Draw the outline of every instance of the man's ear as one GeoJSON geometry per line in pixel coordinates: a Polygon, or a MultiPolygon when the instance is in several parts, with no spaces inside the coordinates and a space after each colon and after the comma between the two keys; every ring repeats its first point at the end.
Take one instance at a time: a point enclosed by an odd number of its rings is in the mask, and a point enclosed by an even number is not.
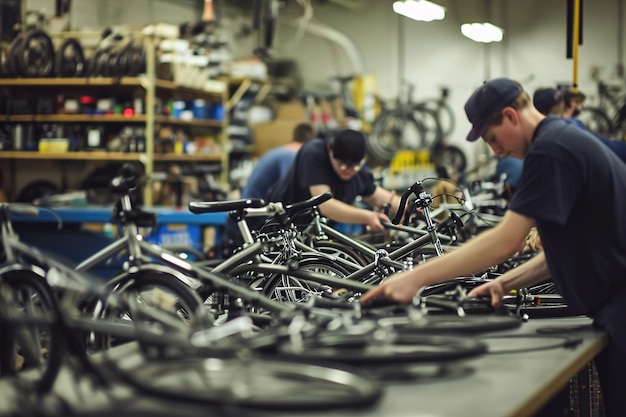
{"type": "Polygon", "coordinates": [[[512,107],[505,107],[502,111],[503,116],[504,118],[508,118],[515,126],[519,123],[519,116],[517,110],[516,110],[512,107]]]}

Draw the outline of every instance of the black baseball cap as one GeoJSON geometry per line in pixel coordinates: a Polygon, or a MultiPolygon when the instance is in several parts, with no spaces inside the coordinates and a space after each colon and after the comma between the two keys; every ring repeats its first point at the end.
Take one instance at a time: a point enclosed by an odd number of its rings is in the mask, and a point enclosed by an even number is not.
{"type": "Polygon", "coordinates": [[[362,161],[366,154],[366,140],[363,133],[350,129],[340,131],[332,140],[331,147],[334,158],[345,162],[357,164],[362,161]]]}
{"type": "Polygon", "coordinates": [[[522,86],[513,80],[508,78],[497,78],[486,82],[476,90],[474,92],[467,101],[464,108],[467,116],[473,127],[467,136],[467,140],[472,142],[483,136],[489,125],[492,115],[504,108],[514,100],[523,90],[522,86]]]}
{"type": "Polygon", "coordinates": [[[533,104],[542,114],[547,115],[549,114],[552,107],[562,102],[564,98],[564,94],[561,90],[554,88],[541,88],[536,90],[533,96],[533,104]]]}

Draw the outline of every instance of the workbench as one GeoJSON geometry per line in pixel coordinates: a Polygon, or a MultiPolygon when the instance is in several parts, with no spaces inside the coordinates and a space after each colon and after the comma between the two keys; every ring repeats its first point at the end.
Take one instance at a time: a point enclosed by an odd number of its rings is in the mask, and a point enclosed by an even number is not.
{"type": "MultiPolygon", "coordinates": [[[[566,389],[573,378],[590,363],[606,344],[606,334],[593,328],[588,318],[578,318],[532,319],[518,329],[473,335],[467,337],[481,337],[489,347],[489,352],[478,357],[447,363],[441,372],[424,371],[424,365],[400,364],[405,375],[402,379],[386,378],[382,380],[384,391],[379,401],[372,406],[355,409],[340,409],[320,411],[265,411],[217,408],[206,404],[175,403],[164,399],[138,394],[125,386],[110,387],[106,396],[104,388],[95,386],[85,378],[74,378],[69,371],[62,372],[53,390],[75,411],[97,410],[102,415],[109,415],[113,402],[128,412],[134,411],[143,412],[135,415],[183,416],[260,417],[400,417],[529,417],[544,414],[544,406],[566,389]],[[407,378],[412,372],[415,378],[407,378]]],[[[9,379],[0,379],[0,415],[15,409],[15,387],[9,379]]],[[[130,354],[124,351],[126,357],[130,354]]]]}

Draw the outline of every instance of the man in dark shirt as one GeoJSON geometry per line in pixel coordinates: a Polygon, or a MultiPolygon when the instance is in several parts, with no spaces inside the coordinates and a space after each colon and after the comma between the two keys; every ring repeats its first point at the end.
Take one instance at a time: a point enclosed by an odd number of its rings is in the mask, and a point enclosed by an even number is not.
{"type": "Polygon", "coordinates": [[[519,249],[532,226],[537,227],[544,250],[522,265],[471,291],[469,296],[491,296],[493,306],[499,306],[504,293],[552,278],[571,309],[594,318],[594,323],[607,331],[609,344],[596,360],[607,417],[626,417],[626,403],[622,399],[626,378],[626,215],[626,165],[608,148],[590,134],[559,117],[542,115],[532,104],[530,97],[517,82],[506,78],[497,78],[480,86],[466,102],[465,110],[473,128],[466,139],[474,141],[481,137],[498,156],[512,156],[524,160],[522,177],[503,220],[497,225],[456,250],[408,271],[396,274],[362,297],[361,303],[381,295],[406,304],[422,287],[486,269],[505,260],[519,249]],[[602,216],[595,215],[598,205],[602,205],[602,216]]]}
{"type": "MultiPolygon", "coordinates": [[[[533,102],[536,108],[544,115],[551,115],[562,116],[566,121],[575,125],[583,129],[588,130],[584,124],[577,116],[585,98],[585,94],[579,93],[575,94],[561,91],[553,88],[541,88],[536,90],[533,96],[533,102]],[[567,96],[572,94],[574,98],[567,96]]],[[[591,132],[595,137],[617,154],[622,161],[626,162],[626,142],[611,139],[603,136],[595,132],[591,132]]]]}
{"type": "Polygon", "coordinates": [[[292,133],[292,141],[285,145],[270,150],[262,155],[256,163],[254,168],[249,177],[246,184],[241,193],[241,198],[245,199],[250,198],[260,198],[266,200],[269,190],[274,183],[284,176],[290,167],[297,152],[303,144],[315,137],[315,129],[310,123],[299,123],[294,129],[292,133]]]}
{"type": "Polygon", "coordinates": [[[374,208],[379,208],[390,202],[392,211],[396,211],[400,200],[395,194],[375,184],[373,174],[365,164],[366,148],[365,138],[362,133],[352,130],[342,130],[332,140],[315,139],[304,144],[299,151],[287,174],[269,190],[268,201],[290,204],[308,199],[313,196],[329,192],[333,193],[333,198],[319,206],[320,213],[331,220],[341,223],[366,225],[372,230],[383,230],[382,221],[389,221],[388,217],[383,213],[351,205],[359,195],[365,203],[374,208]]]}

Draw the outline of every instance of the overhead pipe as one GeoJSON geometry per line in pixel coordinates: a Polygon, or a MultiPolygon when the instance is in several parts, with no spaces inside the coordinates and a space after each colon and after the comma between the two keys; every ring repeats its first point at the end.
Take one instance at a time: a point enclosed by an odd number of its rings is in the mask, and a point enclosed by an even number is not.
{"type": "MultiPolygon", "coordinates": [[[[343,48],[356,72],[360,74],[366,73],[366,65],[355,43],[346,35],[330,27],[315,22],[309,21],[305,28],[306,31],[312,34],[334,42],[343,48]]],[[[289,20],[288,23],[296,28],[300,27],[300,20],[289,20]]]]}

